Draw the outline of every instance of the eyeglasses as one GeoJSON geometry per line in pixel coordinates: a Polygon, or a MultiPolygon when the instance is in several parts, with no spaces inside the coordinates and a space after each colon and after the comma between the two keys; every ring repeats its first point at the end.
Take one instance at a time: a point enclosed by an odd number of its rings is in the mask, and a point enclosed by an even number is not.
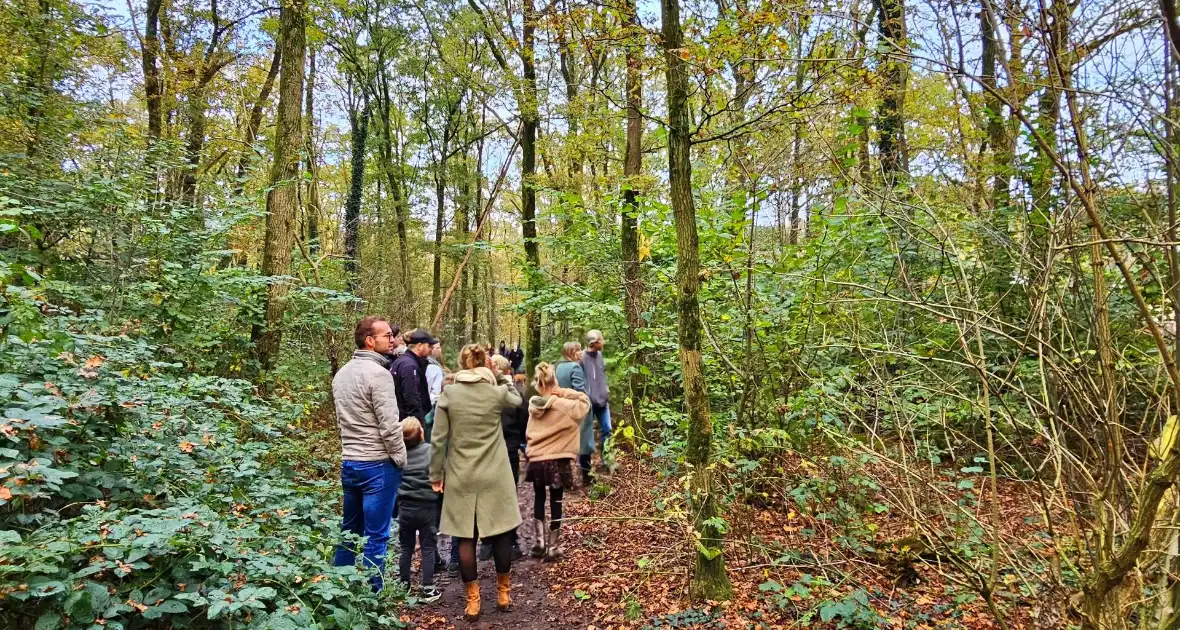
{"type": "Polygon", "coordinates": [[[396,336],[392,333],[385,333],[387,334],[379,335],[368,335],[375,338],[381,338],[383,337],[391,340],[395,338],[396,336]]]}

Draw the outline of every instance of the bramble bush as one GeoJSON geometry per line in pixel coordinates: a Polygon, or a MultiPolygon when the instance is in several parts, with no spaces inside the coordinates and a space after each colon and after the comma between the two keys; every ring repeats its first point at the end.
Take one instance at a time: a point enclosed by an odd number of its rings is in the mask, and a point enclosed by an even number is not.
{"type": "Polygon", "coordinates": [[[398,623],[385,613],[394,594],[378,598],[369,591],[365,576],[354,568],[331,568],[331,554],[337,539],[336,493],[328,483],[300,479],[286,466],[263,465],[270,448],[290,438],[300,406],[256,399],[248,382],[186,373],[179,364],[158,361],[159,348],[142,339],[88,333],[85,318],[47,319],[47,335],[27,341],[11,336],[0,359],[0,537],[0,617],[5,627],[66,628],[220,627],[244,625],[269,628],[349,628],[398,623]]]}

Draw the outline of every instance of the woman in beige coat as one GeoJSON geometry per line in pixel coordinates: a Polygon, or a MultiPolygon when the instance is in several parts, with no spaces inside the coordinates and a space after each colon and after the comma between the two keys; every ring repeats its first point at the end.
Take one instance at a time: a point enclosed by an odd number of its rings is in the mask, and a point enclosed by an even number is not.
{"type": "Polygon", "coordinates": [[[590,401],[585,393],[558,387],[554,366],[542,362],[536,367],[534,385],[538,394],[529,402],[529,419],[526,432],[528,463],[525,482],[532,481],[534,488],[534,519],[536,541],[531,554],[536,557],[544,556],[546,561],[555,561],[562,555],[559,543],[564,488],[572,487],[572,467],[574,459],[578,454],[580,427],[590,408],[590,401]],[[550,500],[550,524],[547,533],[545,527],[545,501],[547,489],[550,500]]]}
{"type": "Polygon", "coordinates": [[[437,402],[434,421],[430,477],[435,490],[443,493],[443,500],[440,532],[458,539],[460,573],[465,584],[467,596],[466,618],[471,621],[478,619],[480,612],[480,594],[477,580],[476,539],[481,537],[492,546],[497,574],[497,605],[503,611],[512,606],[509,594],[512,533],[521,523],[515,487],[501,427],[501,410],[521,404],[521,397],[505,376],[498,380],[490,368],[489,356],[482,347],[472,344],[463,348],[460,355],[460,371],[454,375],[454,383],[445,386],[437,402]]]}

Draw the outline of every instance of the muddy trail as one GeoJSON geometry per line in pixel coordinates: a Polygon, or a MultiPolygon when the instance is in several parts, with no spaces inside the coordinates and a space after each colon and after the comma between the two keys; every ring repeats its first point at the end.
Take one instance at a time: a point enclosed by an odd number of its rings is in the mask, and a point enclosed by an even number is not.
{"type": "MultiPolygon", "coordinates": [[[[479,562],[479,578],[482,602],[480,620],[472,624],[464,619],[466,600],[462,581],[458,574],[450,575],[441,567],[437,573],[435,581],[442,591],[442,599],[432,604],[415,604],[402,609],[401,619],[414,628],[509,628],[516,630],[563,628],[583,628],[587,626],[569,608],[562,593],[552,591],[546,570],[562,567],[561,563],[547,564],[528,555],[534,541],[532,524],[533,496],[531,486],[522,481],[518,487],[518,502],[521,512],[520,545],[526,556],[512,562],[512,589],[513,609],[507,612],[500,612],[496,607],[495,570],[492,560],[479,562]]],[[[585,489],[579,487],[565,494],[566,510],[587,500],[585,489]]],[[[447,536],[439,536],[439,547],[444,559],[448,557],[451,543],[447,536]]],[[[419,581],[418,562],[416,558],[413,579],[415,585],[419,581]]],[[[569,541],[563,540],[568,551],[569,541]]]]}

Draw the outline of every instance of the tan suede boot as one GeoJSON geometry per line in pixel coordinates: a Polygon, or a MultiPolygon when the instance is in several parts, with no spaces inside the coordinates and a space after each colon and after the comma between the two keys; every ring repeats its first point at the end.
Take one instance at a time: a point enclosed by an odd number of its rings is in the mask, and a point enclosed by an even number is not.
{"type": "Polygon", "coordinates": [[[478,620],[480,616],[480,612],[481,602],[479,584],[478,580],[465,583],[467,603],[465,610],[465,617],[468,622],[474,622],[478,620]]]}
{"type": "Polygon", "coordinates": [[[497,606],[500,611],[505,612],[511,610],[512,603],[510,595],[510,573],[497,574],[497,606]]]}

